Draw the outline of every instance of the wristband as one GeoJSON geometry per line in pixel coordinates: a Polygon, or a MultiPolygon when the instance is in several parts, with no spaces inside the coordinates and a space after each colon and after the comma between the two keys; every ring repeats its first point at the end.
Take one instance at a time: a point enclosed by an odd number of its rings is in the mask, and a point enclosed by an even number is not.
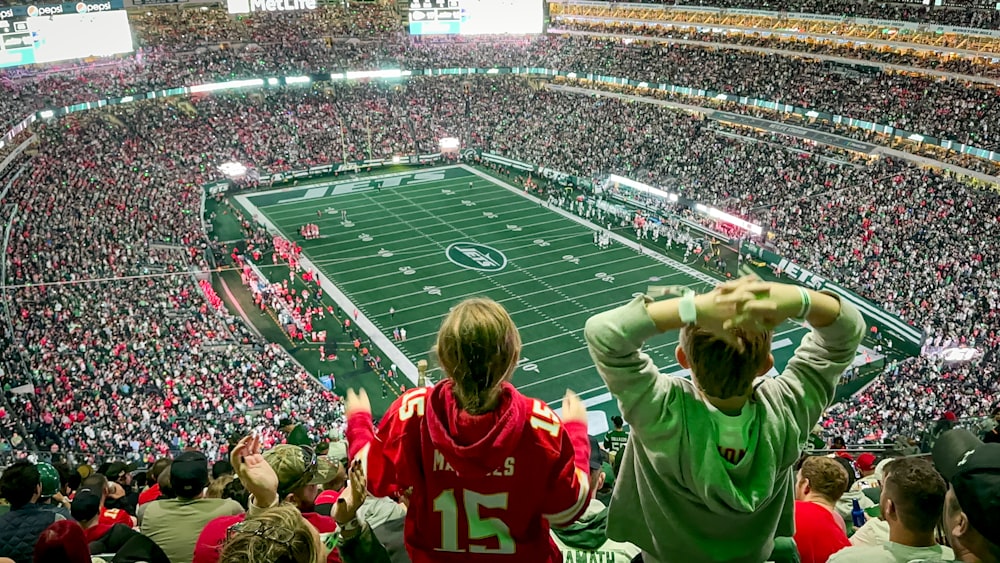
{"type": "Polygon", "coordinates": [[[678,312],[681,322],[685,324],[695,324],[697,320],[697,312],[695,302],[695,292],[689,292],[681,297],[678,303],[678,312]]]}
{"type": "Polygon", "coordinates": [[[805,319],[808,315],[811,309],[811,302],[808,291],[800,286],[796,286],[799,292],[801,297],[802,304],[796,319],[805,319]]]}

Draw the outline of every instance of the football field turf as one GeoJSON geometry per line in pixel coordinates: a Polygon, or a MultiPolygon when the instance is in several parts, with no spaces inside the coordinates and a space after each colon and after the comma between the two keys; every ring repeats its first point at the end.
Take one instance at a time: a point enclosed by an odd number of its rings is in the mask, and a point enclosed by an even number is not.
{"type": "MultiPolygon", "coordinates": [[[[374,327],[384,336],[374,343],[415,382],[415,363],[426,358],[430,363],[429,378],[436,382],[442,375],[430,353],[440,323],[452,305],[469,296],[487,296],[503,304],[519,328],[524,346],[513,382],[523,392],[558,406],[567,387],[579,393],[590,411],[591,435],[605,432],[608,418],[619,410],[593,366],[583,339],[584,322],[593,314],[624,303],[650,285],[683,285],[702,292],[716,282],[701,271],[648,250],[641,254],[633,241],[617,236],[607,250],[594,245],[594,226],[566,211],[548,206],[482,171],[459,165],[238,196],[237,200],[266,225],[302,245],[306,262],[321,273],[328,291],[346,311],[360,310],[362,327],[374,327]],[[297,231],[307,222],[320,225],[322,238],[304,241],[297,231]],[[406,341],[392,339],[393,328],[405,328],[406,341]]],[[[650,339],[645,349],[663,372],[684,375],[674,356],[677,332],[650,339]]],[[[806,329],[788,322],[777,329],[773,345],[776,369],[783,369],[806,329]]]]}

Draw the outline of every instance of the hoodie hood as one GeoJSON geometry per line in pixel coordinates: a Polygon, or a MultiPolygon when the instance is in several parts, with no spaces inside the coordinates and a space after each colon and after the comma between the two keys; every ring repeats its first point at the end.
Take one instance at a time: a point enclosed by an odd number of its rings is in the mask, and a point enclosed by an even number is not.
{"type": "Polygon", "coordinates": [[[551,528],[553,532],[563,544],[570,548],[585,551],[595,551],[602,547],[608,540],[606,532],[608,517],[608,510],[602,502],[592,499],[587,509],[580,519],[568,527],[563,529],[551,528]]]}
{"type": "Polygon", "coordinates": [[[527,419],[526,402],[520,399],[520,395],[510,383],[504,382],[498,407],[491,412],[475,415],[462,411],[453,392],[453,381],[443,380],[432,389],[425,421],[432,444],[443,456],[448,464],[461,476],[481,476],[492,472],[503,465],[505,459],[511,455],[519,443],[527,419]]]}

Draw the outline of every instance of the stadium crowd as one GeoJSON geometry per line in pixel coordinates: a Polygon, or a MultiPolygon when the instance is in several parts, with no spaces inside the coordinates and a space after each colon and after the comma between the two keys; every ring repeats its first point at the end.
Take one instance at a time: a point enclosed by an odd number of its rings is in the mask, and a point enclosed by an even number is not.
{"type": "MultiPolygon", "coordinates": [[[[665,186],[693,200],[711,202],[754,219],[774,232],[777,251],[855,290],[926,329],[932,337],[991,351],[996,349],[997,263],[988,248],[988,235],[998,218],[978,211],[991,208],[993,197],[938,174],[885,158],[868,163],[842,153],[759,133],[720,131],[714,123],[647,104],[631,104],[607,98],[584,98],[533,87],[515,77],[485,79],[425,78],[390,87],[371,84],[338,88],[195,97],[181,103],[142,103],[72,116],[38,129],[45,150],[11,187],[23,205],[9,245],[8,283],[26,285],[15,290],[17,347],[34,373],[64,387],[79,377],[108,384],[110,403],[136,371],[137,347],[145,354],[177,352],[183,357],[230,336],[207,315],[196,284],[168,276],[110,283],[118,305],[97,303],[90,284],[73,284],[73,280],[175,272],[202,265],[196,191],[199,184],[216,176],[206,164],[237,159],[265,172],[410,152],[431,153],[442,136],[460,136],[463,144],[585,177],[614,172],[665,186]],[[174,312],[162,327],[129,323],[151,307],[174,312]],[[143,202],[108,187],[134,182],[142,186],[143,202]],[[67,364],[63,353],[83,347],[96,358],[67,364]],[[87,215],[76,205],[82,200],[98,212],[87,215]]],[[[948,377],[937,377],[921,408],[939,415],[953,406],[940,402],[962,388],[976,364],[949,368],[948,377]]],[[[65,400],[50,407],[30,404],[29,421],[44,423],[47,414],[76,440],[86,443],[77,405],[65,400]]],[[[208,378],[201,385],[208,394],[196,412],[246,409],[266,402],[260,397],[217,397],[208,378]]],[[[986,381],[959,416],[982,416],[997,400],[996,382],[986,381]]],[[[848,410],[832,412],[831,430],[870,415],[880,405],[862,398],[848,410]]],[[[157,437],[142,435],[157,448],[176,446],[177,437],[157,430],[157,437]]],[[[168,373],[147,375],[168,396],[168,373]]],[[[917,372],[924,374],[940,365],[932,362],[917,372]]],[[[889,424],[876,440],[890,436],[889,424]]]]}
{"type": "Polygon", "coordinates": [[[637,0],[633,3],[664,4],[682,9],[686,6],[731,9],[743,9],[784,13],[819,14],[837,15],[849,18],[866,18],[989,29],[997,29],[1000,25],[1000,16],[993,6],[971,1],[954,0],[943,5],[930,6],[912,2],[873,2],[862,0],[765,0],[759,3],[746,0],[637,0]]]}
{"type": "MultiPolygon", "coordinates": [[[[934,77],[885,72],[864,72],[834,67],[806,58],[684,45],[628,43],[617,40],[573,36],[474,40],[417,41],[390,35],[379,42],[327,41],[317,37],[301,40],[182,52],[161,45],[137,57],[122,59],[103,67],[0,80],[0,122],[12,123],[26,115],[26,110],[60,106],[83,100],[142,93],[163,88],[274,73],[284,75],[394,66],[405,68],[531,66],[595,73],[764,99],[890,125],[906,131],[952,140],[986,149],[997,148],[1000,117],[993,102],[997,95],[996,87],[934,77]]],[[[752,114],[756,109],[733,104],[732,110],[752,114]]],[[[714,101],[707,99],[694,102],[711,105],[714,101]]]]}
{"type": "MultiPolygon", "coordinates": [[[[373,83],[217,94],[116,106],[35,125],[40,150],[0,172],[9,186],[2,204],[17,203],[4,265],[9,318],[2,344],[7,401],[12,411],[0,410],[0,424],[23,420],[35,444],[53,452],[67,450],[154,465],[145,481],[167,497],[140,517],[129,467],[47,467],[22,462],[4,470],[2,493],[16,509],[0,519],[0,556],[53,560],[107,534],[115,521],[144,535],[127,534],[149,560],[248,561],[248,553],[306,542],[309,561],[322,560],[324,535],[335,530],[377,552],[374,530],[398,524],[395,538],[402,534],[402,498],[364,498],[364,475],[339,448],[347,423],[342,399],[322,389],[278,348],[256,340],[238,321],[215,312],[193,273],[207,268],[199,207],[201,184],[219,177],[214,165],[233,159],[267,172],[414,152],[433,153],[440,137],[458,136],[465,145],[598,180],[604,173],[624,174],[749,217],[771,230],[776,251],[847,286],[926,330],[936,349],[967,346],[984,354],[968,363],[931,355],[895,365],[865,391],[826,412],[820,420],[826,436],[856,443],[920,436],[940,419],[996,415],[1000,386],[993,364],[999,345],[1000,265],[988,238],[999,222],[994,194],[971,188],[941,173],[887,158],[872,160],[776,135],[730,128],[658,106],[542,90],[517,77],[439,77],[388,84],[373,83]],[[231,501],[197,498],[209,482],[209,459],[223,476],[228,461],[241,478],[218,493],[231,501]],[[58,522],[66,515],[33,504],[72,495],[68,514],[87,530],[58,522]],[[34,539],[51,524],[40,541],[25,546],[23,529],[34,539]],[[263,508],[289,498],[296,507],[263,508]],[[325,457],[301,446],[330,448],[325,457]],[[317,484],[333,493],[320,500],[317,484]]],[[[23,114],[26,108],[153,88],[266,70],[301,70],[318,50],[322,69],[360,58],[373,66],[392,60],[411,66],[529,65],[683,78],[707,85],[732,82],[741,92],[785,95],[895,118],[909,127],[928,126],[993,142],[991,93],[913,77],[837,78],[839,94],[830,93],[832,77],[802,61],[690,48],[635,46],[574,38],[514,39],[497,44],[462,41],[368,45],[312,42],[269,61],[262,51],[208,51],[177,60],[167,48],[103,68],[41,77],[9,76],[0,103],[4,118],[23,114]]],[[[804,461],[796,483],[801,502],[832,503],[850,487],[851,470],[828,491],[821,487],[822,472],[804,461]]],[[[346,25],[344,33],[394,33],[374,16],[361,25],[346,25]]],[[[599,490],[604,459],[576,464],[599,490]]],[[[328,560],[381,561],[368,553],[352,560],[347,540],[328,560]]],[[[941,482],[936,519],[953,518],[941,482]]],[[[207,29],[196,26],[162,41],[166,45],[207,29]]],[[[248,22],[239,34],[257,40],[257,28],[248,22]]],[[[947,533],[954,544],[962,536],[958,523],[947,533]]],[[[23,447],[20,437],[4,447],[23,447]]]]}

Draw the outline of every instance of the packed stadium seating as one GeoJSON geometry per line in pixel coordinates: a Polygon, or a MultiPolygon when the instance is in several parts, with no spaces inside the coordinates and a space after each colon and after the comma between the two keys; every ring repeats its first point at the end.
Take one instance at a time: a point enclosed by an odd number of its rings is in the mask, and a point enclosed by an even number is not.
{"type": "MultiPolygon", "coordinates": [[[[39,142],[0,170],[0,226],[13,217],[2,272],[9,319],[0,319],[0,362],[5,401],[0,408],[0,465],[33,447],[95,465],[110,457],[143,465],[196,448],[212,461],[227,456],[237,437],[257,430],[266,450],[285,440],[279,419],[289,415],[309,429],[312,442],[345,435],[344,403],[291,361],[279,345],[263,341],[235,318],[216,310],[218,297],[202,277],[210,252],[221,248],[204,233],[198,208],[202,184],[221,177],[209,163],[237,160],[264,174],[413,152],[434,153],[442,137],[459,137],[463,145],[598,180],[611,172],[635,178],[766,225],[778,252],[882,305],[927,332],[927,355],[890,365],[869,387],[828,410],[820,420],[823,439],[870,445],[921,437],[947,420],[993,416],[1000,401],[1000,379],[995,366],[1000,350],[1000,263],[990,240],[1000,223],[996,194],[971,186],[949,173],[889,157],[873,159],[791,137],[729,126],[666,107],[548,89],[516,76],[417,77],[389,85],[377,82],[278,88],[136,102],[41,121],[0,150],[0,162],[31,133],[39,142]],[[979,349],[982,357],[955,362],[931,353],[960,346],[979,349]]],[[[0,72],[0,124],[11,125],[31,112],[77,102],[225,79],[357,69],[528,66],[591,72],[756,96],[886,123],[991,149],[1000,147],[997,88],[912,74],[839,72],[813,59],[692,45],[645,43],[572,36],[407,39],[392,9],[366,5],[349,10],[328,6],[309,14],[229,17],[217,9],[150,9],[129,15],[143,50],[139,56],[68,66],[0,72]]],[[[712,0],[707,6],[821,13],[997,28],[997,11],[846,1],[765,2],[712,0]]],[[[993,63],[811,44],[803,50],[990,77],[1000,75],[993,63]]],[[[784,47],[774,39],[741,37],[724,39],[746,46],[784,47]]],[[[757,114],[740,106],[703,100],[698,104],[757,114]]],[[[268,238],[246,226],[256,245],[265,250],[268,238]]],[[[717,43],[721,35],[668,36],[717,43]]],[[[961,160],[972,168],[995,173],[991,164],[961,160]]],[[[838,129],[876,143],[873,134],[838,129]]],[[[621,31],[576,23],[575,29],[621,31]]],[[[227,487],[226,497],[247,499],[227,487]]]]}

